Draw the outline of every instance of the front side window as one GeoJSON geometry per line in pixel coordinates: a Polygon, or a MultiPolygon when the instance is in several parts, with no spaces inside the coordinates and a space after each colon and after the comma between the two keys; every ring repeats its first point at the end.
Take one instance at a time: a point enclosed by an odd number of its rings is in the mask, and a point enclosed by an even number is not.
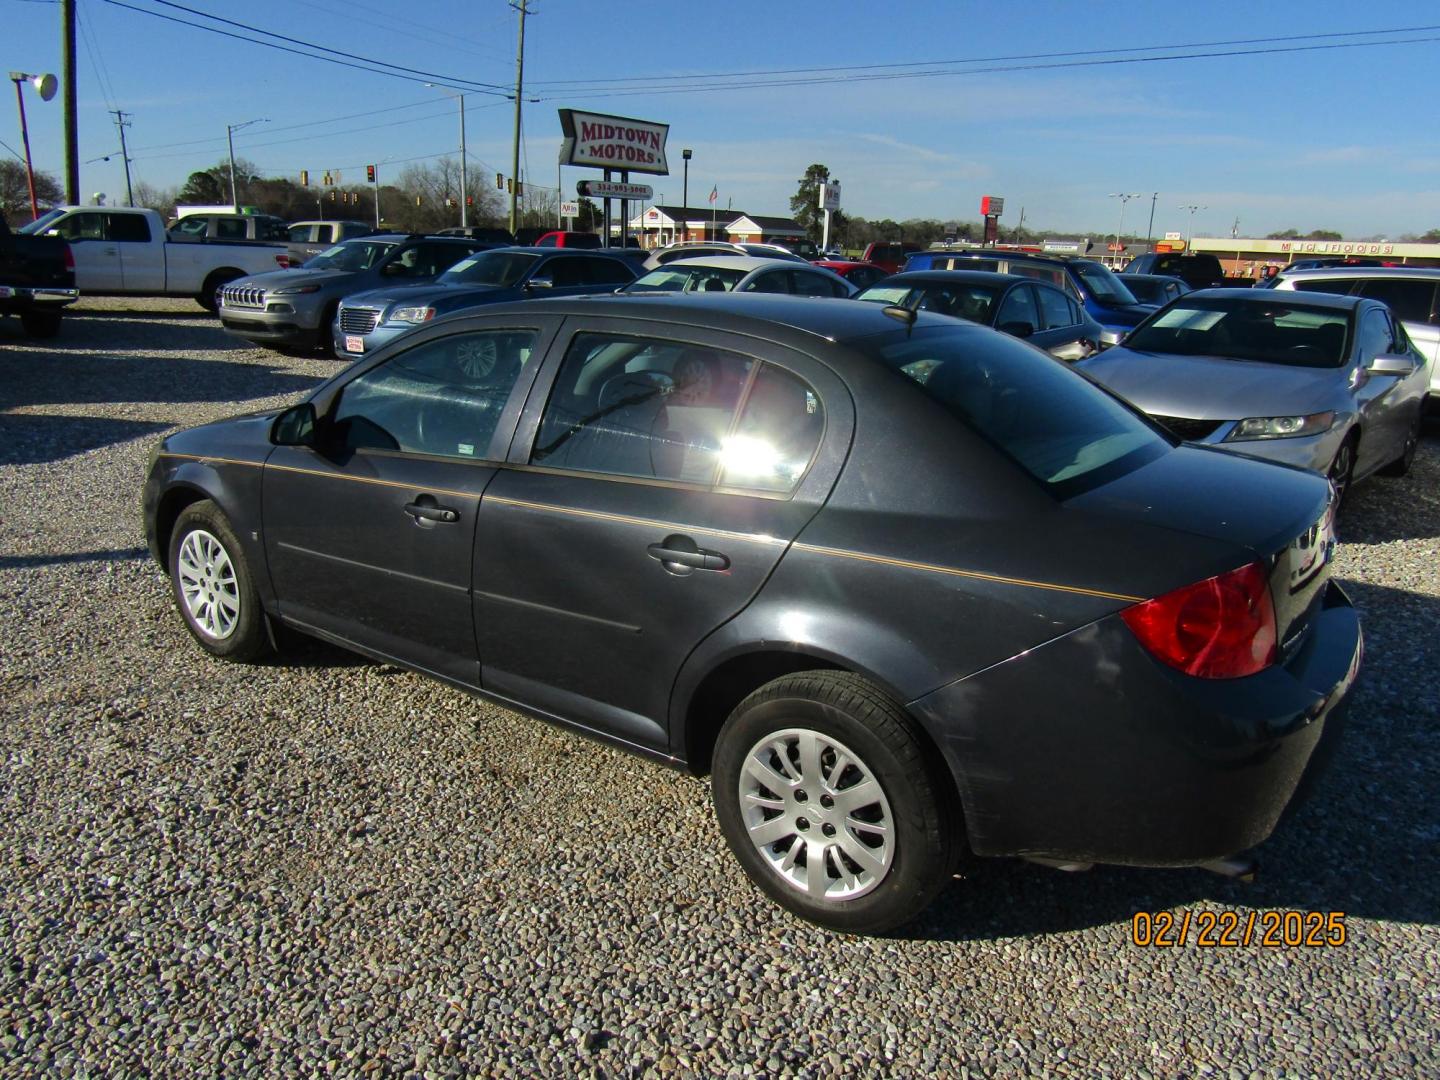
{"type": "Polygon", "coordinates": [[[1360,362],[1363,366],[1378,356],[1388,354],[1393,347],[1394,335],[1390,321],[1383,313],[1377,310],[1370,310],[1363,315],[1359,330],[1358,346],[1360,362]]]}
{"type": "Polygon", "coordinates": [[[1078,307],[1058,289],[1038,285],[1034,288],[1038,296],[1043,317],[1043,324],[1046,329],[1068,328],[1079,323],[1078,307]]]}
{"type": "Polygon", "coordinates": [[[420,344],[352,380],[344,389],[332,418],[338,443],[348,448],[368,448],[465,459],[486,459],[501,413],[522,371],[532,358],[537,333],[531,329],[460,333],[420,344]]]}
{"type": "Polygon", "coordinates": [[[590,257],[583,257],[578,260],[583,267],[584,282],[588,284],[603,285],[619,285],[632,281],[634,274],[617,259],[590,257]]]}
{"type": "Polygon", "coordinates": [[[999,329],[1012,332],[1022,326],[1029,326],[1031,333],[1040,326],[1040,319],[1032,289],[1027,285],[1014,288],[1007,294],[996,316],[995,326],[999,329]]]}
{"type": "Polygon", "coordinates": [[[60,236],[69,241],[105,238],[105,214],[98,212],[83,212],[70,215],[60,222],[57,229],[60,236]]]}
{"type": "Polygon", "coordinates": [[[179,222],[170,230],[172,234],[184,237],[204,237],[208,229],[208,220],[201,217],[187,217],[179,222]]]}
{"type": "Polygon", "coordinates": [[[924,393],[1010,458],[1060,499],[1087,489],[1157,458],[1171,445],[1131,410],[1064,364],[1015,339],[995,334],[981,340],[956,328],[937,326],[884,334],[852,343],[885,367],[917,384],[924,393]]]}
{"type": "Polygon", "coordinates": [[[837,286],[824,276],[800,270],[790,272],[792,292],[797,295],[805,296],[834,297],[838,295],[837,286]]]}

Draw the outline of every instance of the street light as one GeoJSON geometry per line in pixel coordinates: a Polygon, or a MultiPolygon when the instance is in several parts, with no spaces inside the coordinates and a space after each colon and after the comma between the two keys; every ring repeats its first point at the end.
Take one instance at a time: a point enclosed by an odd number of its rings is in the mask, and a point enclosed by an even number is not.
{"type": "Polygon", "coordinates": [[[1200,205],[1182,205],[1177,208],[1188,211],[1190,215],[1186,239],[1186,250],[1189,251],[1191,246],[1191,240],[1193,233],[1193,219],[1196,211],[1201,210],[1208,209],[1208,206],[1200,205]]]}
{"type": "Polygon", "coordinates": [[[460,192],[461,226],[468,226],[467,200],[468,190],[466,157],[467,157],[465,111],[465,94],[452,88],[433,83],[425,83],[427,87],[438,89],[450,96],[457,97],[459,104],[460,142],[461,163],[460,192]]]}
{"type": "Polygon", "coordinates": [[[1119,224],[1117,229],[1115,245],[1116,252],[1114,257],[1118,263],[1124,252],[1124,248],[1121,238],[1123,231],[1123,224],[1126,204],[1131,200],[1143,197],[1143,193],[1110,193],[1108,197],[1119,199],[1121,205],[1119,224]]]}
{"type": "Polygon", "coordinates": [[[227,124],[227,142],[229,149],[229,162],[230,184],[232,199],[232,206],[237,213],[239,212],[237,187],[235,173],[235,159],[233,143],[233,132],[255,124],[269,122],[267,118],[259,118],[236,124],[227,124]]]}
{"type": "Polygon", "coordinates": [[[33,220],[39,217],[30,147],[21,84],[27,81],[31,83],[44,101],[49,101],[54,97],[57,87],[57,78],[52,74],[31,75],[21,72],[10,71],[8,76],[15,84],[27,173],[33,220]]]}
{"type": "Polygon", "coordinates": [[[682,198],[682,207],[688,208],[688,171],[689,163],[692,157],[692,150],[688,148],[682,150],[682,155],[684,167],[682,198]]]}

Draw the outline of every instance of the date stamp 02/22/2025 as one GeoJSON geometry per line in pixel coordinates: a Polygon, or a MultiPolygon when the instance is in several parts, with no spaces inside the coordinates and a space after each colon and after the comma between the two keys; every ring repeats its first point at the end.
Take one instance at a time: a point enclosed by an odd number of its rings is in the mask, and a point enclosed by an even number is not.
{"type": "Polygon", "coordinates": [[[1202,948],[1234,948],[1254,946],[1265,948],[1318,948],[1344,946],[1349,938],[1343,911],[1309,911],[1276,909],[1264,911],[1139,911],[1132,918],[1132,944],[1141,947],[1177,948],[1189,945],[1202,948]]]}

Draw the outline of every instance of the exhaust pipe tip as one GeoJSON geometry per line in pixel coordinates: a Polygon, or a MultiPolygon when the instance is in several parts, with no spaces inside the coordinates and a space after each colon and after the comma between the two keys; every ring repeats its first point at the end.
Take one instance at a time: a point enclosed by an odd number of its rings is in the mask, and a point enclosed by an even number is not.
{"type": "Polygon", "coordinates": [[[1229,879],[1252,884],[1256,879],[1259,869],[1258,859],[1253,856],[1241,854],[1221,858],[1198,864],[1199,868],[1229,879]]]}

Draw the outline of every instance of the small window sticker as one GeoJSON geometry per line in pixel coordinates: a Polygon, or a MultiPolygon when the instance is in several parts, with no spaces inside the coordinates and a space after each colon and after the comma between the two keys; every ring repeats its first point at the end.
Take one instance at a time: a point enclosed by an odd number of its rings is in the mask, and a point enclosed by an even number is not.
{"type": "Polygon", "coordinates": [[[465,443],[460,443],[457,447],[458,454],[465,456],[474,456],[475,449],[473,444],[465,443]]]}

